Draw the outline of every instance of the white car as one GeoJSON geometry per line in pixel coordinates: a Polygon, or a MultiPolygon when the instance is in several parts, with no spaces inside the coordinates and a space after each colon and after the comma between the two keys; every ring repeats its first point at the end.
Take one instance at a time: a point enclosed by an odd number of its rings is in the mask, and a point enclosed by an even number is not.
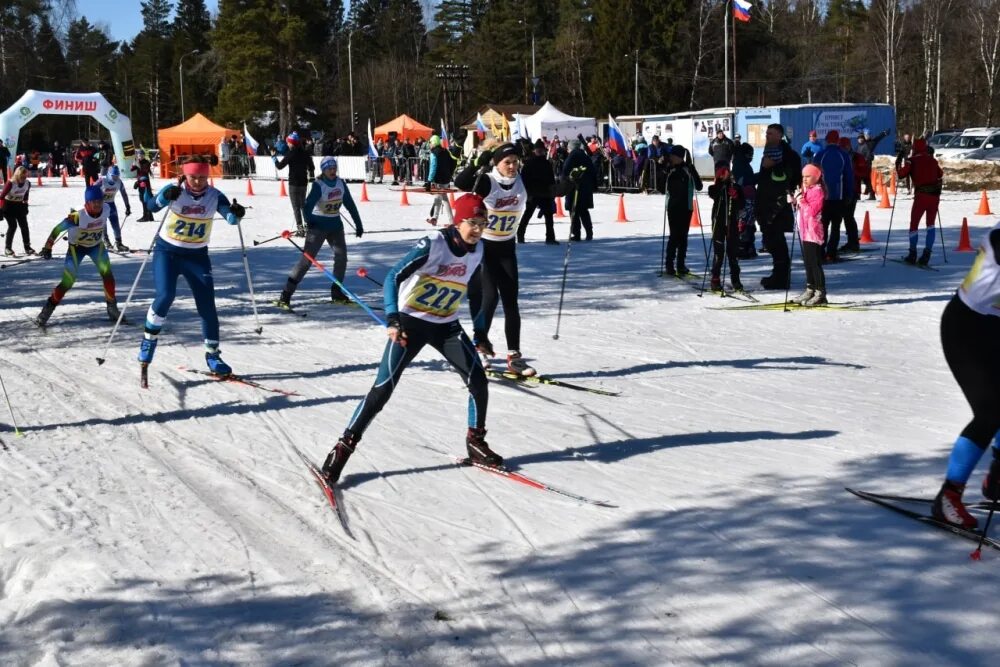
{"type": "Polygon", "coordinates": [[[944,148],[940,148],[935,151],[935,157],[940,158],[961,159],[971,152],[984,149],[1000,148],[1000,128],[969,128],[949,142],[944,148]]]}

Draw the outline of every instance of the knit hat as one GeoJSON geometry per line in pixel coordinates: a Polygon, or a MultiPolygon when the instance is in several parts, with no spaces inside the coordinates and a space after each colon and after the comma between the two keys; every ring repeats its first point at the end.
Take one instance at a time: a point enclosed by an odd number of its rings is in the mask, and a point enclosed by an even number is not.
{"type": "Polygon", "coordinates": [[[483,198],[478,195],[469,193],[471,194],[465,194],[455,200],[455,205],[453,213],[454,224],[457,226],[462,222],[468,219],[476,218],[486,220],[487,213],[483,198]]]}
{"type": "Polygon", "coordinates": [[[815,165],[811,164],[807,164],[802,170],[802,175],[805,176],[807,175],[812,176],[818,179],[822,177],[822,172],[820,168],[815,165]]]}
{"type": "Polygon", "coordinates": [[[849,137],[841,137],[839,140],[839,147],[845,150],[851,150],[851,143],[849,137]]]}
{"type": "Polygon", "coordinates": [[[678,157],[684,159],[686,151],[684,147],[678,144],[673,144],[670,149],[670,155],[678,157]]]}
{"type": "Polygon", "coordinates": [[[436,135],[432,135],[429,140],[429,144],[431,148],[435,148],[441,145],[441,140],[440,136],[436,135]]]}
{"type": "Polygon", "coordinates": [[[927,153],[927,141],[923,138],[917,138],[913,143],[912,149],[914,153],[927,153]]]}
{"type": "Polygon", "coordinates": [[[519,152],[514,144],[510,143],[504,143],[494,150],[492,157],[492,161],[494,165],[498,165],[502,160],[510,156],[519,157],[519,152]]]}
{"type": "Polygon", "coordinates": [[[107,174],[114,177],[118,177],[120,174],[120,170],[118,166],[116,165],[112,165],[109,169],[107,174]]]}
{"type": "Polygon", "coordinates": [[[329,168],[337,169],[338,165],[336,158],[332,156],[326,156],[321,159],[320,166],[321,171],[324,171],[329,168]]]}
{"type": "Polygon", "coordinates": [[[838,130],[831,130],[827,132],[825,140],[827,144],[839,144],[840,136],[838,130]]]}
{"type": "Polygon", "coordinates": [[[103,200],[104,196],[102,188],[98,185],[92,185],[85,188],[84,198],[85,202],[100,200],[103,200]]]}
{"type": "Polygon", "coordinates": [[[298,145],[299,141],[300,141],[298,133],[294,131],[286,137],[286,143],[293,145],[298,145]]]}
{"type": "Polygon", "coordinates": [[[533,147],[534,149],[538,149],[545,150],[546,148],[545,143],[540,139],[538,139],[534,142],[533,147]]]}

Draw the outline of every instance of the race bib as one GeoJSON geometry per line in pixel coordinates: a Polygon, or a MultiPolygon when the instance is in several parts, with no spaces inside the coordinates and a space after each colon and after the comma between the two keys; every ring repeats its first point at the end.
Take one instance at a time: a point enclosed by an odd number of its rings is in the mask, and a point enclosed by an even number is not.
{"type": "Polygon", "coordinates": [[[331,216],[339,215],[339,211],[342,205],[342,200],[329,200],[331,201],[320,202],[318,205],[320,215],[331,216]]]}
{"type": "Polygon", "coordinates": [[[456,313],[466,292],[467,288],[466,284],[446,281],[430,276],[425,276],[415,287],[408,296],[406,306],[413,310],[426,313],[443,318],[450,317],[456,313]]]}
{"type": "Polygon", "coordinates": [[[199,243],[203,243],[211,232],[212,221],[203,219],[191,218],[187,218],[179,216],[175,216],[171,222],[167,230],[167,236],[171,239],[178,242],[194,244],[199,243]]]}
{"type": "Polygon", "coordinates": [[[506,238],[514,235],[520,218],[520,211],[495,211],[489,210],[487,217],[487,226],[484,231],[484,235],[492,238],[506,238]]]}

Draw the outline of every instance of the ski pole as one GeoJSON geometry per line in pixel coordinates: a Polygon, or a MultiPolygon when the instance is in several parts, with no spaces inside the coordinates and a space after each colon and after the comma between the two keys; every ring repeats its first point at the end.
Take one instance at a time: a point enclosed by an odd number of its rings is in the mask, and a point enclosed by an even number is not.
{"type": "Polygon", "coordinates": [[[19,429],[16,422],[8,394],[3,381],[2,376],[0,376],[0,387],[2,389],[4,396],[11,418],[11,422],[14,427],[16,437],[17,436],[22,436],[23,434],[19,429]]]}
{"type": "Polygon", "coordinates": [[[986,522],[980,537],[976,550],[970,554],[970,558],[977,561],[981,559],[981,555],[982,547],[986,538],[991,521],[999,503],[995,500],[991,505],[986,522]]]}
{"type": "MultiPolygon", "coordinates": [[[[788,305],[788,297],[790,288],[792,263],[794,259],[794,250],[796,243],[796,238],[798,235],[800,246],[800,250],[804,255],[804,250],[801,246],[801,237],[798,233],[797,220],[796,222],[793,217],[793,235],[786,279],[786,291],[783,308],[783,312],[790,312],[788,305]]],[[[782,241],[784,241],[784,233],[781,233],[782,241]]]]}
{"type": "Polygon", "coordinates": [[[564,300],[565,291],[567,282],[568,270],[573,233],[572,232],[572,220],[576,219],[579,188],[579,182],[574,192],[573,206],[571,213],[571,228],[567,243],[564,259],[562,280],[559,304],[557,314],[557,322],[556,331],[552,338],[558,341],[561,322],[561,316],[564,300]]]}
{"type": "Polygon", "coordinates": [[[169,205],[165,210],[157,229],[153,236],[153,239],[141,264],[129,291],[125,302],[120,310],[118,318],[109,336],[106,344],[101,355],[96,358],[98,365],[103,365],[107,353],[124,317],[146,265],[153,252],[154,247],[170,210],[169,205]]]}
{"type": "Polygon", "coordinates": [[[357,269],[356,273],[359,277],[367,279],[375,284],[380,287],[383,287],[383,283],[371,277],[368,273],[366,268],[362,266],[357,269]]]}
{"type": "Polygon", "coordinates": [[[884,251],[883,256],[883,261],[882,266],[885,267],[887,258],[889,243],[892,227],[895,209],[896,200],[898,195],[894,195],[891,208],[889,228],[888,227],[886,242],[884,251]]]}
{"type": "Polygon", "coordinates": [[[666,266],[667,244],[667,216],[669,196],[669,192],[665,193],[663,220],[662,244],[661,251],[661,261],[659,267],[658,276],[662,277],[664,275],[666,266]]]}
{"type": "Polygon", "coordinates": [[[386,322],[379,317],[371,308],[352,292],[348,289],[324,266],[308,253],[292,239],[292,232],[287,230],[282,233],[283,238],[287,240],[301,252],[303,256],[326,275],[345,295],[364,309],[367,313],[371,317],[382,326],[386,326],[386,322]]]}
{"type": "Polygon", "coordinates": [[[254,240],[253,245],[254,247],[272,242],[279,239],[283,238],[281,234],[262,241],[254,240]]]}
{"type": "Polygon", "coordinates": [[[349,225],[353,231],[354,230],[356,233],[356,228],[355,224],[353,224],[351,220],[349,220],[345,212],[340,214],[341,219],[349,225]]]}
{"type": "MultiPolygon", "coordinates": [[[[704,224],[699,224],[703,246],[706,264],[709,260],[709,252],[705,236],[704,224]]],[[[700,212],[700,203],[698,198],[697,191],[694,191],[694,198],[693,196],[694,205],[698,212],[698,218],[700,222],[702,218],[700,212]]]]}
{"type": "Polygon", "coordinates": [[[945,247],[946,245],[943,233],[943,222],[939,208],[937,213],[938,221],[939,233],[941,241],[941,246],[943,259],[944,263],[948,263],[946,256],[946,251],[945,247]]]}
{"type": "MultiPolygon", "coordinates": [[[[703,280],[698,294],[697,295],[699,298],[703,296],[710,266],[714,261],[716,249],[715,244],[716,222],[714,218],[714,206],[713,204],[712,225],[712,230],[711,253],[706,250],[706,264],[703,273],[703,280]]],[[[704,226],[703,224],[702,229],[703,239],[704,237],[704,226]]]]}
{"type": "MultiPolygon", "coordinates": [[[[255,331],[258,335],[262,333],[262,326],[259,319],[250,269],[245,245],[241,225],[238,221],[237,227],[241,248],[243,262],[248,283],[248,287],[251,299],[252,310],[256,324],[257,325],[255,331]]],[[[233,204],[237,204],[237,201],[234,197],[233,204]]]]}

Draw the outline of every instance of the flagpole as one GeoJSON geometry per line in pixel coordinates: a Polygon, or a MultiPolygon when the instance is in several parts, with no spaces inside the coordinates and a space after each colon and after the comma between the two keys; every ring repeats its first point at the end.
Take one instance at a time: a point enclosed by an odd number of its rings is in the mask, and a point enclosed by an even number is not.
{"type": "Polygon", "coordinates": [[[732,39],[733,79],[733,106],[737,107],[737,77],[736,66],[737,62],[736,55],[736,36],[735,17],[734,13],[730,13],[732,24],[732,39]]]}
{"type": "Polygon", "coordinates": [[[729,51],[729,26],[727,14],[730,10],[730,0],[726,0],[724,7],[724,107],[729,107],[729,92],[728,88],[729,74],[729,59],[728,55],[729,51]]]}

